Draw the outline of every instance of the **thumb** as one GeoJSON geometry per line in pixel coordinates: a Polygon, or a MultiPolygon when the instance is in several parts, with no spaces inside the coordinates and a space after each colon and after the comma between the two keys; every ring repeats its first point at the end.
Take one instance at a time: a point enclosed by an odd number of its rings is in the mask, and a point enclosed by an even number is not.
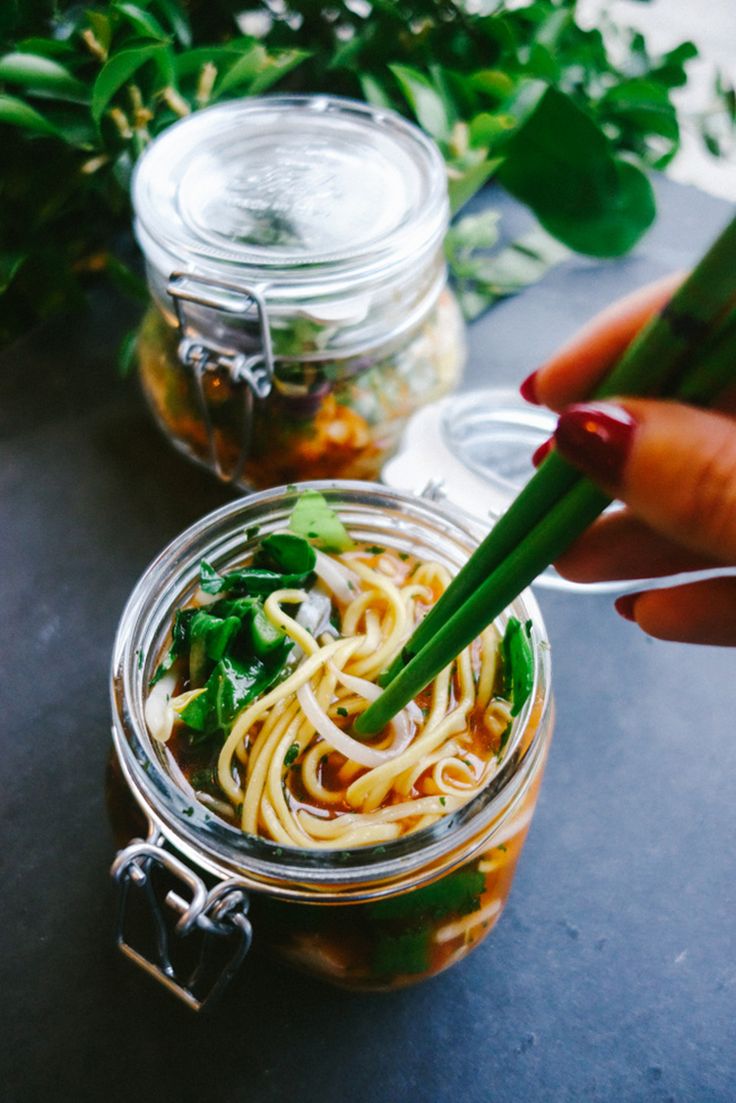
{"type": "Polygon", "coordinates": [[[736,420],[724,414],[694,408],[672,402],[628,398],[611,402],[594,402],[569,406],[560,415],[554,443],[560,454],[610,494],[626,503],[635,515],[671,541],[721,563],[736,563],[736,420]]]}

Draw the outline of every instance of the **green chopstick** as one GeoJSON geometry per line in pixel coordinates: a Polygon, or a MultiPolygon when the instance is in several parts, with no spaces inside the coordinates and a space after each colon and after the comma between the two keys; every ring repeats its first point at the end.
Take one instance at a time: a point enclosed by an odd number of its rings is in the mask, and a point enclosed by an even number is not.
{"type": "MultiPolygon", "coordinates": [[[[385,691],[355,722],[354,731],[359,737],[376,733],[480,633],[521,591],[578,537],[611,501],[598,488],[553,452],[507,510],[418,628],[384,678],[385,691]]],[[[669,396],[705,406],[736,379],[736,222],[735,218],[660,314],[650,322],[630,346],[595,393],[597,399],[623,394],[669,396]]]]}
{"type": "MultiPolygon", "coordinates": [[[[599,399],[624,394],[641,396],[663,394],[668,384],[674,389],[674,380],[703,336],[729,307],[736,291],[736,217],[729,224],[674,295],[667,307],[652,319],[624,352],[612,371],[595,390],[593,397],[599,399]]],[[[545,516],[551,505],[580,480],[580,473],[553,452],[520,492],[510,509],[501,517],[471,559],[453,581],[441,599],[421,623],[408,643],[380,681],[386,686],[463,602],[474,594],[490,572],[510,554],[535,521],[545,516]]]]}

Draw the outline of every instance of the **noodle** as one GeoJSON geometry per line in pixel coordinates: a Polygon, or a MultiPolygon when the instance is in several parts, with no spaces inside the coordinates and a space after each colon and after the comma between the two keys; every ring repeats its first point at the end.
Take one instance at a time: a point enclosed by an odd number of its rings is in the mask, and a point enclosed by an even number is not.
{"type": "MultiPolygon", "coordinates": [[[[213,599],[209,591],[199,590],[201,601],[183,612],[211,618],[201,622],[210,665],[200,677],[207,677],[223,639],[237,639],[234,616],[263,616],[260,660],[256,652],[246,673],[254,678],[271,654],[290,655],[271,677],[272,685],[241,708],[210,737],[213,721],[202,713],[214,675],[203,685],[191,684],[192,671],[203,654],[192,649],[188,666],[178,655],[163,689],[152,689],[149,713],[154,736],[162,742],[169,738],[171,714],[175,715],[172,751],[187,778],[186,734],[197,706],[200,726],[188,742],[211,757],[211,786],[192,785],[199,800],[245,830],[290,847],[339,848],[388,841],[432,823],[456,810],[480,791],[496,771],[511,721],[511,702],[504,697],[499,632],[492,625],[437,676],[432,684],[374,742],[358,742],[350,733],[353,720],[377,694],[376,678],[393,662],[420,619],[451,582],[446,568],[388,548],[359,548],[336,556],[320,552],[318,580],[274,589],[263,598],[213,599]],[[291,610],[314,603],[298,623],[291,610]],[[317,639],[304,625],[316,625],[317,639]],[[175,684],[178,692],[166,706],[175,684]],[[319,592],[321,606],[310,595],[319,592]]],[[[437,936],[454,938],[450,925],[437,936]]]]}

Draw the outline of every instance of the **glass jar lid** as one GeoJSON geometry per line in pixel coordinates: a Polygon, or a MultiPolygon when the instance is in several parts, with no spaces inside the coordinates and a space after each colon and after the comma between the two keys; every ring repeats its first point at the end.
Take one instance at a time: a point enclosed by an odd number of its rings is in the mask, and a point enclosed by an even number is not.
{"type": "Polygon", "coordinates": [[[193,270],[200,274],[268,285],[268,298],[298,301],[315,292],[326,293],[325,280],[356,288],[392,271],[415,267],[419,256],[439,249],[449,216],[444,165],[438,149],[422,132],[395,113],[348,100],[319,95],[252,98],[219,104],[181,120],[158,138],[140,160],[132,186],[137,235],[146,255],[160,268],[193,270]]]}
{"type": "MultiPolygon", "coordinates": [[[[382,479],[390,487],[408,489],[419,494],[429,486],[437,498],[444,498],[486,527],[491,519],[503,513],[534,473],[532,458],[534,451],[553,434],[557,418],[549,409],[531,406],[513,389],[489,388],[447,397],[425,407],[410,419],[399,452],[383,468],[382,479]]],[[[550,565],[535,581],[534,585],[563,591],[600,592],[619,592],[627,587],[620,581],[578,584],[564,578],[550,565]]]]}

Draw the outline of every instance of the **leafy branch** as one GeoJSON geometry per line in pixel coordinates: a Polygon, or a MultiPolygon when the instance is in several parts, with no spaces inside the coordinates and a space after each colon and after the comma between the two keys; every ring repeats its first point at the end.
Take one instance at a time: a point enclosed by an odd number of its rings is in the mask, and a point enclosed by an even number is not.
{"type": "MultiPolygon", "coordinates": [[[[670,92],[686,81],[685,66],[697,51],[687,42],[661,57],[652,57],[642,36],[609,24],[606,34],[578,25],[574,0],[535,0],[513,9],[498,0],[479,12],[458,0],[338,0],[326,7],[311,0],[262,3],[239,0],[113,0],[84,7],[58,0],[16,0],[0,6],[0,126],[5,152],[0,205],[0,342],[7,341],[47,315],[82,302],[87,283],[103,273],[126,291],[142,292],[140,282],[124,263],[130,217],[128,189],[135,160],[155,136],[182,116],[224,99],[278,90],[334,92],[392,107],[414,118],[437,142],[445,157],[453,206],[457,210],[492,177],[533,211],[546,233],[491,258],[486,252],[470,261],[476,245],[488,246],[489,221],[475,242],[468,236],[476,221],[447,244],[470,314],[535,278],[565,247],[603,257],[629,250],[655,217],[654,199],[645,170],[665,167],[679,146],[679,122],[670,92]],[[606,40],[617,39],[615,62],[606,40]]],[[[716,154],[734,126],[734,91],[721,77],[713,93],[721,111],[719,130],[703,122],[704,140],[716,154]]]]}

